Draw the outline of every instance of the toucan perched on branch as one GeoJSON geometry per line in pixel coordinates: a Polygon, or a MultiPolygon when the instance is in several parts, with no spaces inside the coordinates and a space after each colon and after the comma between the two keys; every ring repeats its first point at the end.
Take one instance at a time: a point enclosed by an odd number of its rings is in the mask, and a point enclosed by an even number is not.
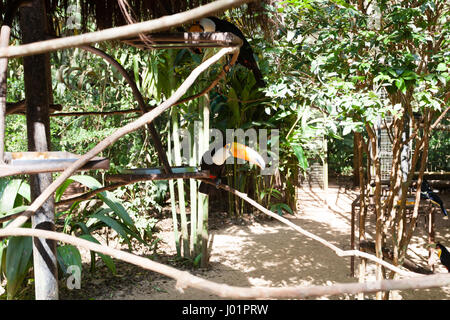
{"type": "Polygon", "coordinates": [[[437,194],[433,192],[433,191],[430,186],[426,180],[423,180],[421,187],[421,199],[428,199],[434,204],[439,206],[444,215],[444,216],[448,216],[448,214],[444,206],[443,202],[437,194]]]}
{"type": "MultiPolygon", "coordinates": [[[[242,144],[232,142],[234,143],[228,143],[223,147],[212,152],[208,151],[203,154],[201,162],[201,170],[209,170],[210,174],[209,178],[216,184],[220,183],[225,171],[225,163],[228,158],[231,157],[242,159],[258,166],[263,170],[265,167],[265,162],[261,155],[254,150],[242,144]]],[[[215,187],[202,181],[199,187],[199,192],[206,194],[210,194],[215,187]]]]}
{"type": "Polygon", "coordinates": [[[242,39],[243,43],[238,57],[237,62],[253,72],[256,82],[259,87],[265,87],[265,83],[263,77],[259,68],[253,55],[253,51],[249,43],[239,28],[238,28],[233,24],[227,21],[211,16],[212,17],[203,18],[196,24],[192,25],[189,31],[192,32],[228,32],[232,33],[242,39]]]}
{"type": "Polygon", "coordinates": [[[436,244],[436,250],[441,262],[447,269],[450,273],[450,254],[446,247],[441,244],[438,241],[436,244]]]}

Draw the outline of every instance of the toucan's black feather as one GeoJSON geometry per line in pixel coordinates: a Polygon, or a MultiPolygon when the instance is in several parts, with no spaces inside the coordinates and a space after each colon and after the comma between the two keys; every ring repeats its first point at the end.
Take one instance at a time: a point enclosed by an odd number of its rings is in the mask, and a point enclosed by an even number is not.
{"type": "Polygon", "coordinates": [[[233,24],[225,20],[220,19],[216,17],[206,17],[213,21],[216,26],[216,32],[229,32],[234,34],[243,40],[243,44],[240,49],[240,53],[236,62],[253,71],[254,76],[258,86],[263,87],[266,85],[261,72],[254,57],[252,48],[249,43],[240,29],[233,24]]]}
{"type": "Polygon", "coordinates": [[[438,242],[435,246],[441,250],[440,259],[441,263],[446,267],[449,272],[450,272],[450,254],[446,247],[444,246],[438,242]]]}
{"type": "Polygon", "coordinates": [[[421,198],[424,199],[428,199],[437,204],[440,206],[441,210],[445,216],[449,216],[446,210],[443,202],[437,194],[433,192],[433,191],[426,180],[425,179],[422,183],[421,190],[421,198]]]}

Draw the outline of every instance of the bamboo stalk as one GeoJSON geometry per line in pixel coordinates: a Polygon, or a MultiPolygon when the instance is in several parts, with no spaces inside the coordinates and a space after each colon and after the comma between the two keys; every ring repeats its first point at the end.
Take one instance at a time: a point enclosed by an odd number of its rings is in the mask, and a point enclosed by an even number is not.
{"type": "Polygon", "coordinates": [[[160,174],[122,174],[112,175],[106,176],[106,181],[113,182],[132,182],[154,180],[170,180],[175,179],[183,181],[183,179],[189,179],[208,178],[209,174],[208,170],[205,171],[195,172],[173,173],[167,174],[162,173],[160,174]]]}
{"type": "MultiPolygon", "coordinates": [[[[174,180],[169,180],[169,188],[171,207],[172,217],[173,229],[175,241],[175,245],[178,257],[181,257],[181,250],[179,233],[178,228],[178,220],[176,206],[176,197],[174,185],[174,180]]],[[[173,163],[172,156],[172,145],[171,132],[169,129],[168,136],[168,141],[167,143],[168,147],[168,151],[167,156],[169,163],[173,163]]]]}
{"type": "MultiPolygon", "coordinates": [[[[184,189],[184,179],[178,179],[176,180],[178,195],[178,206],[180,210],[181,235],[183,244],[183,257],[189,257],[190,252],[189,245],[189,240],[186,210],[185,194],[184,189]]],[[[181,150],[179,132],[179,122],[177,109],[173,108],[172,111],[171,121],[172,125],[172,131],[174,146],[174,155],[175,165],[180,166],[181,164],[181,150]]]]}
{"type": "MultiPolygon", "coordinates": [[[[197,247],[196,243],[197,235],[197,192],[198,194],[197,185],[197,181],[194,179],[189,179],[190,191],[190,248],[190,254],[193,259],[195,259],[197,255],[197,247]]],[[[189,166],[198,166],[199,162],[197,158],[197,154],[198,142],[196,138],[189,140],[192,152],[189,156],[189,166]]],[[[198,121],[193,121],[195,123],[191,124],[189,132],[191,137],[198,137],[198,121]]],[[[194,107],[191,106],[190,111],[196,107],[194,103],[194,107]]]]}
{"type": "MultiPolygon", "coordinates": [[[[180,221],[182,244],[183,249],[182,256],[186,258],[190,258],[189,237],[186,210],[186,202],[184,188],[184,179],[177,179],[176,182],[178,194],[178,207],[180,211],[180,221]]],[[[182,164],[180,139],[179,108],[171,108],[171,125],[173,144],[173,161],[176,166],[181,166],[182,164]]],[[[169,81],[170,90],[175,90],[176,86],[176,81],[174,73],[170,72],[167,76],[169,81]]],[[[168,59],[167,64],[170,66],[174,66],[175,54],[174,50],[168,50],[168,59]]]]}
{"type": "MultiPolygon", "coordinates": [[[[208,264],[209,260],[208,253],[208,228],[209,206],[209,196],[207,195],[199,194],[202,201],[201,205],[202,205],[201,215],[202,217],[202,224],[198,225],[201,230],[201,254],[201,267],[206,268],[208,264]]],[[[203,147],[205,153],[209,148],[209,143],[210,135],[209,137],[210,121],[210,100],[208,95],[205,95],[202,100],[203,100],[202,108],[203,126],[203,147]]]]}

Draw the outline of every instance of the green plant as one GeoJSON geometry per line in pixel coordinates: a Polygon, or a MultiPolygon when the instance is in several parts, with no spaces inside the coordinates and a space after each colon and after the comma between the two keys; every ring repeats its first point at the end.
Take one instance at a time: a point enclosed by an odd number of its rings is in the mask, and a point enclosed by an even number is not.
{"type": "MultiPolygon", "coordinates": [[[[107,191],[98,194],[97,198],[101,200],[101,204],[93,207],[86,206],[86,201],[79,201],[72,204],[67,210],[57,213],[56,220],[64,217],[63,232],[75,234],[79,237],[96,243],[100,243],[93,235],[105,227],[116,232],[121,241],[128,245],[129,249],[132,250],[132,240],[136,240],[156,251],[158,240],[153,235],[152,230],[155,221],[144,224],[140,221],[135,222],[128,213],[121,201],[112,193],[107,191]]],[[[29,271],[32,264],[32,245],[30,237],[12,237],[7,240],[3,239],[0,243],[0,277],[5,277],[7,281],[7,298],[11,299],[16,295],[29,271]]],[[[25,181],[18,179],[0,179],[0,217],[25,210],[30,200],[30,187],[25,181]]],[[[58,245],[57,250],[57,260],[61,271],[65,274],[70,266],[82,267],[81,255],[78,249],[71,245],[58,245]]],[[[93,190],[103,186],[96,179],[89,176],[73,176],[61,185],[55,193],[55,201],[59,201],[70,184],[76,181],[93,190]]],[[[104,254],[91,252],[91,270],[95,269],[96,255],[99,255],[107,267],[115,274],[116,268],[112,258],[104,254]]]]}
{"type": "MultiPolygon", "coordinates": [[[[32,243],[30,237],[10,237],[12,238],[0,240],[0,281],[4,276],[7,281],[6,293],[8,299],[12,299],[21,287],[24,280],[30,269],[32,262],[32,243]]],[[[19,179],[6,179],[4,178],[0,180],[0,217],[23,211],[27,208],[26,204],[30,202],[30,192],[29,185],[25,182],[19,179]]],[[[3,225],[7,225],[6,221],[3,225]]],[[[29,226],[28,222],[25,226],[29,226]]]]}

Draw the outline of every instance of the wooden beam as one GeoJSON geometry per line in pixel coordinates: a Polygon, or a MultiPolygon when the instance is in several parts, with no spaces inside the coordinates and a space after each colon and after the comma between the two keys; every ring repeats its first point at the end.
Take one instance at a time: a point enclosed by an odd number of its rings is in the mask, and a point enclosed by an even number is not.
{"type": "MultiPolygon", "coordinates": [[[[26,100],[20,100],[22,101],[11,103],[6,103],[6,115],[15,114],[26,114],[26,100]]],[[[50,112],[59,111],[63,110],[62,109],[62,105],[58,104],[49,104],[49,105],[50,112]]]]}
{"type": "Polygon", "coordinates": [[[165,49],[170,48],[174,49],[191,48],[224,47],[235,46],[242,46],[242,39],[231,33],[227,32],[221,33],[223,32],[192,33],[186,32],[188,33],[156,33],[146,34],[145,36],[151,40],[151,42],[145,42],[138,38],[123,39],[122,42],[138,48],[146,50],[149,49],[165,49]]]}
{"type": "Polygon", "coordinates": [[[158,180],[181,179],[207,179],[209,176],[209,171],[202,171],[198,172],[189,172],[179,173],[163,174],[165,173],[157,174],[123,174],[111,175],[105,177],[106,181],[111,182],[133,182],[153,180],[158,180]]]}
{"type": "Polygon", "coordinates": [[[88,115],[101,116],[120,115],[132,113],[141,113],[141,109],[131,109],[127,110],[107,111],[100,112],[102,111],[95,112],[97,111],[75,112],[68,112],[62,113],[64,112],[53,113],[49,115],[52,117],[60,117],[81,116],[86,116],[88,115]]]}
{"type": "MultiPolygon", "coordinates": [[[[81,156],[65,152],[34,152],[12,153],[7,152],[4,157],[7,164],[0,165],[0,177],[29,174],[30,175],[42,173],[58,172],[62,172],[80,158],[81,156]]],[[[79,171],[92,170],[96,170],[101,169],[105,170],[109,169],[109,159],[100,157],[95,157],[79,169],[79,171]]]]}

